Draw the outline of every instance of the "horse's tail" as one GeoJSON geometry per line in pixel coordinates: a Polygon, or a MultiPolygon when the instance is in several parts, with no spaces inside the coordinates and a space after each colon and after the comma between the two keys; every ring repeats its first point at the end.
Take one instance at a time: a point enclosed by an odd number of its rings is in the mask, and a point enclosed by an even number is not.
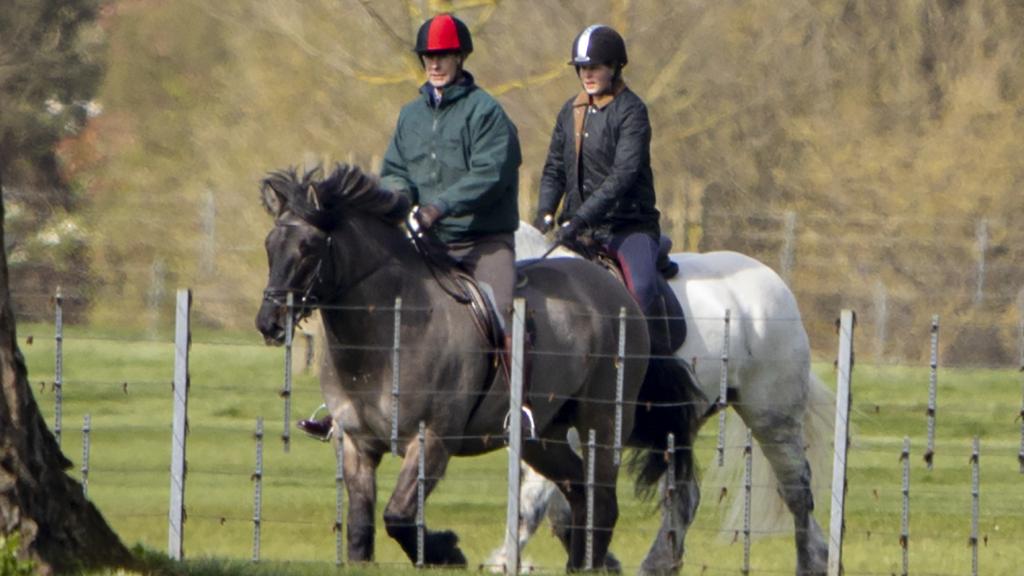
{"type": "Polygon", "coordinates": [[[650,447],[633,451],[627,463],[628,469],[636,478],[636,493],[645,499],[652,496],[659,480],[667,470],[669,461],[666,455],[669,432],[674,436],[677,484],[694,479],[696,475],[693,453],[693,445],[699,425],[700,412],[707,404],[693,381],[693,375],[687,366],[674,357],[656,358],[650,360],[645,378],[640,390],[631,442],[650,447]]]}
{"type": "MultiPolygon", "coordinates": [[[[803,416],[803,436],[806,456],[811,470],[812,489],[816,503],[821,503],[828,493],[831,480],[831,443],[833,436],[835,404],[833,394],[816,375],[810,372],[808,378],[807,408],[803,416]]],[[[722,521],[721,532],[723,538],[732,538],[735,533],[743,530],[743,477],[744,463],[742,447],[745,443],[746,427],[737,414],[729,411],[725,445],[733,449],[726,451],[725,465],[721,468],[715,467],[708,475],[704,491],[717,497],[731,497],[731,502],[722,521]]],[[[756,441],[752,451],[752,468],[751,529],[756,534],[772,534],[792,530],[791,516],[780,494],[778,483],[770,464],[756,441]]]]}
{"type": "Polygon", "coordinates": [[[819,503],[827,502],[823,498],[830,490],[832,477],[832,444],[834,435],[835,413],[835,396],[815,374],[811,372],[809,382],[808,407],[804,417],[804,440],[806,448],[806,455],[810,465],[812,476],[812,489],[815,494],[815,501],[819,503]]]}

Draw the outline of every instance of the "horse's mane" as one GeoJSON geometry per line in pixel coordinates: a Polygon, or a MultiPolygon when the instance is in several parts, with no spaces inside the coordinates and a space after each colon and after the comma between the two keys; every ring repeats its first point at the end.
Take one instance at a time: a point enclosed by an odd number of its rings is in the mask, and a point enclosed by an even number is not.
{"type": "Polygon", "coordinates": [[[402,220],[408,212],[410,202],[404,195],[381,188],[377,178],[364,172],[356,166],[338,163],[330,175],[321,179],[322,167],[318,166],[305,172],[300,178],[294,166],[269,173],[262,182],[263,205],[276,216],[286,209],[313,225],[323,230],[331,230],[345,211],[354,211],[377,217],[389,223],[396,223],[402,220]],[[268,190],[276,192],[277,206],[267,194],[268,190]]]}

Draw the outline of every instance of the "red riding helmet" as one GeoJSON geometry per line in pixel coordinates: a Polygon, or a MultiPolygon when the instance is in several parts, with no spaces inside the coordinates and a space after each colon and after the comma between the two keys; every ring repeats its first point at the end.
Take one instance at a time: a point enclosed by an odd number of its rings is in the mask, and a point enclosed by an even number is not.
{"type": "Polygon", "coordinates": [[[438,52],[458,52],[467,55],[473,51],[472,39],[468,28],[462,21],[447,13],[443,13],[427,20],[419,29],[414,50],[419,55],[438,52]]]}
{"type": "Polygon", "coordinates": [[[593,64],[616,64],[621,67],[628,63],[625,43],[621,35],[611,27],[599,24],[595,24],[584,29],[573,41],[571,60],[567,64],[578,66],[593,64]]]}

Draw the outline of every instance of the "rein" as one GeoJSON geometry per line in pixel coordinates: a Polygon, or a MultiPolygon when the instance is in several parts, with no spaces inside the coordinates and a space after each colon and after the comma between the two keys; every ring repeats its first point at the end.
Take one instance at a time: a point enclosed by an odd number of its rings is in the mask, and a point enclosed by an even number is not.
{"type": "Polygon", "coordinates": [[[422,257],[424,262],[438,286],[447,294],[460,304],[471,304],[473,300],[467,289],[459,283],[451,273],[446,270],[448,267],[439,256],[440,252],[422,233],[407,228],[407,235],[411,240],[415,249],[422,257]]]}
{"type": "MultiPolygon", "coordinates": [[[[518,270],[523,270],[539,263],[546,259],[559,247],[564,245],[561,241],[556,240],[541,256],[537,258],[518,266],[518,270]]],[[[567,245],[566,248],[570,248],[567,245]]]]}

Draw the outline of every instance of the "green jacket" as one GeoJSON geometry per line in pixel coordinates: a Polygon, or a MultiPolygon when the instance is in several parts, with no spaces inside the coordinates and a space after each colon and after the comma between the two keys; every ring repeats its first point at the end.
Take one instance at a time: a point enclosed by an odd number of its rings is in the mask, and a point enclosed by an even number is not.
{"type": "Polygon", "coordinates": [[[497,101],[474,83],[472,75],[464,71],[462,81],[445,89],[441,100],[435,107],[429,83],[420,88],[421,97],[403,107],[399,115],[396,129],[383,160],[381,179],[384,187],[406,194],[413,204],[433,204],[442,210],[442,216],[433,228],[443,242],[470,241],[485,235],[514,232],[518,225],[518,170],[521,160],[517,129],[497,101]]]}

